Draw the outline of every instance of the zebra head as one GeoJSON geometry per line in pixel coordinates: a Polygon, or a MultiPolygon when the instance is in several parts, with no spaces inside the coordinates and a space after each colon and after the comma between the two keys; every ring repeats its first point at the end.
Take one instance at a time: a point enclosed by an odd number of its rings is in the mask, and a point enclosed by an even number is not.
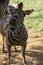
{"type": "Polygon", "coordinates": [[[18,4],[18,8],[14,8],[14,10],[10,12],[14,12],[13,13],[10,20],[9,25],[10,29],[14,31],[16,30],[16,32],[18,32],[21,26],[22,27],[24,25],[23,22],[26,15],[30,15],[34,10],[33,9],[31,10],[25,10],[24,12],[23,7],[23,3],[22,2],[18,4]]]}
{"type": "Polygon", "coordinates": [[[7,6],[9,2],[9,0],[0,0],[0,20],[6,12],[7,6]]]}
{"type": "Polygon", "coordinates": [[[17,3],[17,8],[13,6],[9,6],[9,11],[10,9],[11,14],[16,15],[23,21],[25,16],[28,15],[30,15],[34,10],[33,9],[29,10],[23,10],[23,3],[21,1],[18,5],[17,3]]]}
{"type": "Polygon", "coordinates": [[[11,16],[9,23],[9,28],[12,32],[16,31],[17,32],[21,26],[22,25],[22,21],[20,19],[17,15],[12,15],[14,16],[11,16]]]}
{"type": "Polygon", "coordinates": [[[29,10],[23,10],[23,3],[21,1],[18,5],[17,3],[17,8],[12,6],[9,7],[10,12],[14,15],[16,15],[23,21],[25,16],[28,15],[30,15],[34,10],[33,9],[29,10]]]}

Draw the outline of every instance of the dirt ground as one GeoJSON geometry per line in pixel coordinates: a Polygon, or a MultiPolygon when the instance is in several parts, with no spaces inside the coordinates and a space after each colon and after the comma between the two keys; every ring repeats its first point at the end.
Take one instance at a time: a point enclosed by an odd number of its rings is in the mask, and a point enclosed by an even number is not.
{"type": "MultiPolygon", "coordinates": [[[[39,33],[41,32],[35,32],[33,31],[35,30],[31,29],[29,30],[28,31],[28,37],[29,35],[27,42],[26,53],[26,57],[27,65],[43,65],[43,36],[39,33]]],[[[21,47],[16,47],[18,51],[16,53],[13,46],[12,48],[11,51],[11,65],[23,65],[23,64],[22,60],[23,62],[21,51],[21,47]]],[[[6,65],[7,60],[8,56],[8,53],[6,52],[7,53],[2,53],[2,45],[3,47],[2,40],[2,36],[0,34],[0,65],[6,65]]],[[[7,51],[6,45],[6,42],[5,45],[5,51],[7,51]]]]}

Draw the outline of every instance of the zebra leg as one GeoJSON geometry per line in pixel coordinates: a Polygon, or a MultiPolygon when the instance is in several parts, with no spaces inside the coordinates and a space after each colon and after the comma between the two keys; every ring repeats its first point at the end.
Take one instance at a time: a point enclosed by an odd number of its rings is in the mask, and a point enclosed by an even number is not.
{"type": "Polygon", "coordinates": [[[4,35],[3,37],[3,50],[2,50],[4,54],[4,35]]]}
{"type": "Polygon", "coordinates": [[[10,65],[10,60],[11,52],[11,48],[12,47],[8,46],[8,58],[7,65],[10,65]]]}
{"type": "Polygon", "coordinates": [[[22,45],[22,50],[23,62],[24,65],[28,65],[26,63],[25,52],[26,45],[25,44],[28,44],[26,43],[23,44],[25,45],[22,45]]]}

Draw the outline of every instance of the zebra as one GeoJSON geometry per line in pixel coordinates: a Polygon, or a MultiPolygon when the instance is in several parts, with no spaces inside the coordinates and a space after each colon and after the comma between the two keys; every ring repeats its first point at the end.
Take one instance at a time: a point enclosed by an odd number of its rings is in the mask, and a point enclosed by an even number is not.
{"type": "MultiPolygon", "coordinates": [[[[11,5],[8,5],[6,12],[6,17],[5,15],[4,19],[5,21],[8,17],[7,16],[7,14],[10,14],[15,15],[13,14],[18,13],[17,9],[21,9],[21,11],[23,7],[23,3],[19,3],[21,4],[17,4],[17,6],[18,8],[15,7],[11,5]]],[[[4,38],[6,37],[4,31],[6,30],[4,30],[0,33],[2,34],[3,42],[3,54],[4,52],[4,38]],[[2,33],[3,31],[3,35],[2,33]]],[[[27,15],[29,14],[33,11],[31,10],[30,9],[28,14],[28,10],[26,11],[27,15]]],[[[2,27],[3,26],[1,22],[1,26],[2,29],[0,29],[1,31],[4,27],[2,27]]],[[[14,45],[15,51],[17,51],[16,47],[14,45]]],[[[6,25],[5,22],[4,25],[6,25]]]]}
{"type": "Polygon", "coordinates": [[[4,48],[4,37],[5,35],[2,28],[3,24],[2,26],[2,21],[6,15],[6,11],[8,6],[9,0],[0,0],[0,32],[2,36],[3,40],[3,50],[4,48]]]}
{"type": "MultiPolygon", "coordinates": [[[[7,64],[10,65],[10,61],[11,51],[11,47],[14,46],[21,46],[23,59],[23,64],[26,65],[27,65],[25,55],[25,50],[27,45],[27,41],[28,35],[26,28],[23,22],[26,15],[30,15],[34,10],[33,9],[29,10],[25,10],[24,12],[23,8],[23,3],[22,2],[18,4],[18,8],[14,10],[13,14],[14,13],[13,15],[12,13],[8,21],[8,24],[5,28],[7,27],[6,32],[6,43],[8,51],[8,59],[7,64]]],[[[10,15],[10,14],[9,13],[9,15],[10,15]]]]}
{"type": "MultiPolygon", "coordinates": [[[[4,40],[6,36],[5,36],[5,31],[3,26],[3,22],[2,21],[7,19],[7,14],[9,14],[10,9],[12,9],[12,7],[13,7],[13,10],[15,7],[12,6],[11,5],[8,5],[9,2],[9,0],[0,0],[0,32],[2,36],[2,40],[3,40],[3,49],[2,50],[3,53],[4,53],[4,40]],[[8,9],[9,9],[9,10],[8,9]]],[[[17,51],[15,47],[15,51],[17,51]]],[[[5,23],[5,22],[4,23],[5,23]]],[[[5,25],[5,24],[4,24],[5,25]]]]}

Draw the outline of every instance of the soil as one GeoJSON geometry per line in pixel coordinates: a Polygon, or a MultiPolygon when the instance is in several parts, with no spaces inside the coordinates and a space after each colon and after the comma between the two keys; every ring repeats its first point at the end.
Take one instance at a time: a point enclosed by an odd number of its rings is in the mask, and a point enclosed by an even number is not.
{"type": "MultiPolygon", "coordinates": [[[[28,37],[26,51],[26,57],[27,65],[43,65],[43,35],[40,34],[40,32],[36,32],[32,29],[29,29],[28,32],[28,37]]],[[[10,61],[11,65],[23,65],[23,60],[21,51],[21,47],[17,46],[19,47],[15,47],[17,48],[17,52],[15,52],[14,47],[12,47],[11,52],[11,60],[10,61]]],[[[5,53],[2,52],[3,46],[3,42],[2,44],[3,40],[2,42],[2,36],[0,34],[0,65],[7,65],[6,62],[7,64],[8,54],[6,44],[5,42],[5,46],[4,49],[5,53]]]]}

